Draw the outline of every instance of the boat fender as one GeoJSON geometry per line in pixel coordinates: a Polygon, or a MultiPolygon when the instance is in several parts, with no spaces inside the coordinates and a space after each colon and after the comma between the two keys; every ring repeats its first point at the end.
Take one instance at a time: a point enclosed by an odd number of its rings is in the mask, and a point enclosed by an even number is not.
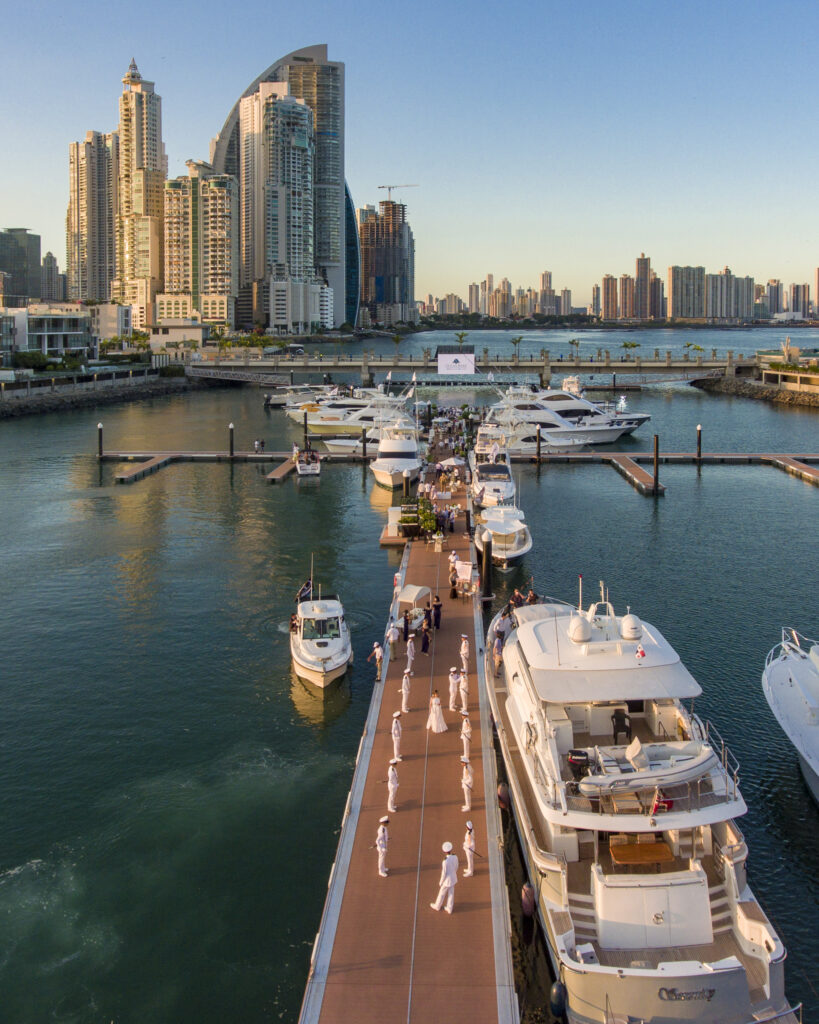
{"type": "Polygon", "coordinates": [[[505,810],[509,810],[510,806],[510,799],[508,785],[505,783],[500,783],[497,788],[498,802],[501,807],[505,810]]]}
{"type": "Polygon", "coordinates": [[[528,751],[535,743],[537,739],[537,731],[535,727],[532,723],[528,722],[525,725],[525,746],[528,751]]]}
{"type": "Polygon", "coordinates": [[[524,916],[531,917],[534,915],[535,907],[535,894],[533,886],[527,881],[523,886],[521,892],[521,905],[524,916]]]}
{"type": "Polygon", "coordinates": [[[552,986],[550,990],[550,1009],[554,1017],[563,1018],[566,1010],[567,994],[565,986],[562,982],[556,981],[552,986]]]}

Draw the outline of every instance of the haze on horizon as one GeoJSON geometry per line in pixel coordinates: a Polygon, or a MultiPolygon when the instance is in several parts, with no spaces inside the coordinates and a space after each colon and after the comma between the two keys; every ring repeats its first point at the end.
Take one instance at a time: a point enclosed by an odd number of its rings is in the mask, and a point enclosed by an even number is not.
{"type": "Polygon", "coordinates": [[[42,236],[42,252],[53,251],[64,269],[69,142],[116,127],[121,80],[132,57],[163,99],[163,131],[171,177],[184,173],[187,158],[207,159],[210,142],[244,88],[277,58],[296,48],[326,41],[331,59],[346,63],[346,174],[356,207],[386,199],[378,184],[417,183],[421,187],[395,191],[392,198],[406,203],[416,242],[416,298],[453,292],[466,299],[468,284],[492,273],[521,287],[536,286],[542,270],[552,270],[555,288],[571,287],[575,306],[585,304],[604,274],[634,273],[634,258],[645,251],[661,278],[671,263],[704,265],[709,273],[729,265],[736,275],[812,284],[819,256],[812,229],[817,138],[810,113],[819,7],[805,3],[726,5],[696,1],[672,7],[635,0],[623,4],[548,2],[536,7],[514,0],[502,10],[482,0],[466,10],[450,2],[380,5],[364,0],[351,19],[349,7],[307,1],[298,8],[272,9],[252,0],[228,22],[213,0],[169,7],[147,0],[136,23],[130,10],[92,1],[78,12],[47,0],[16,12],[15,40],[0,71],[5,150],[0,207],[0,227],[28,227],[42,236]]]}

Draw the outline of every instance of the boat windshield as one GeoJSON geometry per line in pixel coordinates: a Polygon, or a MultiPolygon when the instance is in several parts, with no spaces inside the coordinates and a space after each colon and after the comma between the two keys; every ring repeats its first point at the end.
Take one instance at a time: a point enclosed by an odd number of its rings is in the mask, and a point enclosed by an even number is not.
{"type": "Polygon", "coordinates": [[[332,618],[314,619],[304,618],[302,628],[302,637],[306,640],[331,639],[340,638],[340,626],[338,617],[330,617],[332,618]]]}
{"type": "Polygon", "coordinates": [[[510,476],[508,466],[504,463],[483,463],[475,469],[480,480],[509,480],[510,476]]]}

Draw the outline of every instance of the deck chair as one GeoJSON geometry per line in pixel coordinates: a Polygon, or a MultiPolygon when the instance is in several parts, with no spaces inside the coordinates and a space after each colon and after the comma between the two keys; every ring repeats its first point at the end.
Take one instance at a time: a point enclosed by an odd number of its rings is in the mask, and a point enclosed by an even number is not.
{"type": "Polygon", "coordinates": [[[629,741],[632,739],[632,734],[630,718],[624,710],[617,708],[611,716],[614,743],[616,746],[619,733],[624,733],[629,741]]]}

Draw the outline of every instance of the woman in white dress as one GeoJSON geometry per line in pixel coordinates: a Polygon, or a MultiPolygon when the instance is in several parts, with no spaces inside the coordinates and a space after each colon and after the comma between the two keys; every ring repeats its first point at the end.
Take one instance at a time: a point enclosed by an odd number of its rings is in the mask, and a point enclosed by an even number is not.
{"type": "Polygon", "coordinates": [[[426,728],[431,730],[436,733],[441,733],[447,730],[447,726],[443,715],[441,703],[437,690],[433,690],[433,695],[430,701],[430,708],[426,728]]]}

